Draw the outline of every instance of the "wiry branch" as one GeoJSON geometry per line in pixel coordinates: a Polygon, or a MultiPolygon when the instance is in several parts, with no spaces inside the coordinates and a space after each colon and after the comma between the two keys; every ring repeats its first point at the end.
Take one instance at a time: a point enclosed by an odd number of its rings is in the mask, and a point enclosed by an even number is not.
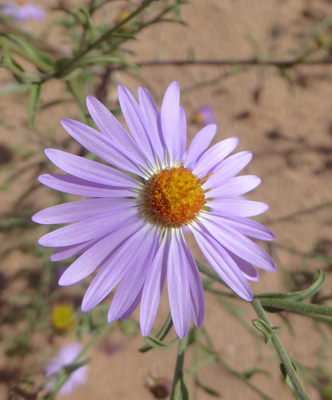
{"type": "MultiPolygon", "coordinates": [[[[332,58],[327,58],[312,60],[301,59],[301,58],[293,60],[262,60],[252,58],[254,59],[224,60],[155,60],[138,62],[136,65],[140,67],[165,66],[234,66],[262,66],[284,68],[289,68],[300,65],[306,65],[310,66],[319,65],[332,65],[332,58]]],[[[118,69],[122,69],[124,67],[120,66],[118,69]]]]}

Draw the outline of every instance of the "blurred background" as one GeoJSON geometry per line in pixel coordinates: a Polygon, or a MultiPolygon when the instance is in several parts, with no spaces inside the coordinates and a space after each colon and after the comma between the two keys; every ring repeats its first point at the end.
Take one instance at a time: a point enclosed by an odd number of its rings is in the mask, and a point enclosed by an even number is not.
{"type": "MultiPolygon", "coordinates": [[[[92,66],[89,72],[76,72],[83,83],[75,89],[75,76],[49,80],[44,84],[33,129],[28,128],[30,92],[11,90],[15,82],[12,72],[5,68],[0,70],[0,179],[1,185],[0,218],[0,322],[1,326],[0,369],[0,399],[31,399],[42,380],[45,364],[59,347],[74,340],[78,330],[84,343],[88,340],[88,317],[79,313],[81,299],[88,282],[68,288],[58,288],[56,284],[63,265],[48,262],[51,253],[37,246],[37,240],[49,228],[34,225],[29,218],[38,210],[62,202],[62,195],[37,183],[37,175],[55,170],[43,154],[44,147],[53,147],[85,156],[84,150],[63,131],[59,120],[66,118],[86,120],[85,95],[95,95],[118,114],[117,84],[123,84],[136,94],[139,86],[147,86],[159,104],[166,87],[174,80],[180,81],[182,105],[186,111],[190,139],[205,124],[215,120],[219,127],[214,142],[233,136],[240,137],[239,151],[248,150],[255,156],[244,172],[260,176],[263,184],[248,197],[270,204],[269,212],[257,218],[276,234],[276,241],[267,248],[278,266],[276,273],[261,272],[261,281],[251,284],[255,293],[300,290],[313,282],[315,270],[321,267],[327,274],[327,282],[316,299],[317,303],[331,305],[332,239],[332,0],[191,0],[180,7],[181,23],[167,22],[152,25],[137,33],[137,41],[129,40],[123,45],[128,60],[139,67],[92,66]],[[66,304],[70,322],[60,330],[53,309],[66,304]]],[[[192,399],[211,399],[219,394],[222,399],[261,399],[265,396],[250,385],[257,387],[272,399],[291,399],[292,395],[282,380],[277,356],[273,348],[265,345],[261,334],[250,324],[255,315],[249,304],[206,291],[206,308],[205,327],[219,355],[206,354],[197,365],[195,349],[189,349],[186,355],[187,381],[192,399]]],[[[176,345],[167,350],[154,349],[143,354],[137,351],[144,343],[137,325],[140,311],[136,311],[132,320],[114,325],[109,333],[88,354],[92,359],[86,384],[62,399],[157,399],[150,387],[160,382],[167,387],[172,380],[176,355],[176,345]]],[[[312,399],[332,400],[331,320],[305,317],[288,313],[270,315],[273,325],[281,327],[280,339],[294,361],[312,399]]],[[[23,30],[46,43],[51,54],[70,55],[69,27],[49,22],[68,16],[64,10],[84,1],[34,1],[46,9],[46,20],[16,24],[5,20],[0,23],[1,35],[9,29],[23,30]]],[[[96,17],[96,21],[113,24],[137,6],[134,2],[111,1],[96,17]]],[[[170,311],[165,293],[155,324],[158,330],[170,311]]],[[[196,258],[204,262],[192,239],[188,238],[196,258]]],[[[26,60],[18,58],[23,66],[30,67],[26,60]]],[[[149,18],[147,9],[140,18],[149,18]]],[[[102,303],[109,306],[110,296],[102,303]]]]}

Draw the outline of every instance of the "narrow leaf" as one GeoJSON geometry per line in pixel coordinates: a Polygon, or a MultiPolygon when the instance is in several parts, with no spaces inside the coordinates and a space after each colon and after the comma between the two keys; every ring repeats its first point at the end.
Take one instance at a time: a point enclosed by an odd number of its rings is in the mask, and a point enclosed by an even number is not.
{"type": "Polygon", "coordinates": [[[149,336],[148,336],[144,338],[144,339],[147,344],[153,348],[162,349],[167,349],[173,346],[177,341],[177,339],[175,339],[169,342],[164,342],[156,338],[149,336]]]}
{"type": "Polygon", "coordinates": [[[271,336],[273,332],[271,328],[266,322],[261,319],[256,319],[252,321],[252,322],[256,329],[260,331],[265,337],[265,343],[269,343],[271,339],[271,336]]]}
{"type": "Polygon", "coordinates": [[[32,84],[31,86],[30,95],[29,112],[28,121],[28,125],[30,129],[33,129],[36,115],[39,105],[41,94],[41,84],[32,84]]]}
{"type": "Polygon", "coordinates": [[[289,293],[270,293],[255,295],[256,298],[269,298],[288,299],[294,301],[301,301],[306,299],[314,295],[320,290],[326,279],[326,275],[325,272],[318,268],[316,280],[307,288],[300,291],[289,293]]]}
{"type": "MultiPolygon", "coordinates": [[[[282,362],[279,366],[283,376],[284,377],[287,384],[293,395],[296,399],[297,400],[302,400],[302,396],[300,396],[300,395],[293,384],[289,376],[283,363],[282,362]]],[[[298,374],[298,370],[296,365],[292,362],[292,365],[296,373],[298,374]]]]}

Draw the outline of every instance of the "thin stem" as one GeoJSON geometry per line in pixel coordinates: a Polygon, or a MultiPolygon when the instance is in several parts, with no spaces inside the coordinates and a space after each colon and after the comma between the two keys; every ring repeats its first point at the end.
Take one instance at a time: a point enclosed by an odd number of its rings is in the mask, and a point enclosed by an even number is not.
{"type": "MultiPolygon", "coordinates": [[[[252,58],[254,59],[243,59],[207,60],[156,60],[144,61],[137,63],[137,67],[148,67],[171,66],[264,66],[268,67],[289,68],[299,65],[307,65],[311,66],[318,65],[332,65],[332,58],[326,58],[314,60],[307,60],[300,58],[293,60],[263,60],[252,58]]],[[[116,69],[121,69],[125,67],[120,66],[116,69]]]]}
{"type": "Polygon", "coordinates": [[[112,28],[106,32],[98,39],[89,45],[83,50],[76,55],[75,57],[70,60],[61,68],[53,74],[46,75],[43,79],[44,82],[55,77],[60,77],[64,72],[69,70],[82,58],[88,53],[92,50],[96,48],[105,41],[109,39],[111,35],[119,30],[123,26],[142,11],[148,7],[152,3],[160,0],[144,0],[141,6],[134,11],[126,18],[122,20],[112,28]]]}
{"type": "Polygon", "coordinates": [[[285,368],[287,373],[299,396],[300,400],[311,400],[304,386],[294,368],[291,361],[282,344],[276,332],[272,329],[273,327],[262,305],[259,300],[255,299],[251,303],[257,314],[271,329],[271,340],[285,368]]]}
{"type": "Polygon", "coordinates": [[[171,395],[170,400],[175,400],[175,391],[178,381],[182,379],[183,377],[183,370],[185,351],[187,346],[188,340],[188,334],[185,338],[180,340],[179,343],[176,363],[175,370],[171,395]]]}

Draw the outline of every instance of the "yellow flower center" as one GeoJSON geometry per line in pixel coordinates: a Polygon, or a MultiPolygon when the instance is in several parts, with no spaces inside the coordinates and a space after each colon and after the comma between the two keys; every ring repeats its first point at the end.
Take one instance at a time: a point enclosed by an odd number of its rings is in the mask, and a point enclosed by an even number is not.
{"type": "Polygon", "coordinates": [[[166,169],[155,175],[149,180],[146,186],[146,191],[144,200],[145,210],[150,218],[156,219],[170,225],[179,224],[187,224],[194,219],[206,202],[204,192],[202,188],[203,180],[201,180],[189,170],[183,167],[166,169]]]}
{"type": "Polygon", "coordinates": [[[73,329],[74,328],[74,324],[75,316],[73,308],[70,304],[57,304],[53,306],[53,307],[51,315],[51,320],[53,328],[57,331],[62,333],[63,332],[67,332],[73,329]]]}

